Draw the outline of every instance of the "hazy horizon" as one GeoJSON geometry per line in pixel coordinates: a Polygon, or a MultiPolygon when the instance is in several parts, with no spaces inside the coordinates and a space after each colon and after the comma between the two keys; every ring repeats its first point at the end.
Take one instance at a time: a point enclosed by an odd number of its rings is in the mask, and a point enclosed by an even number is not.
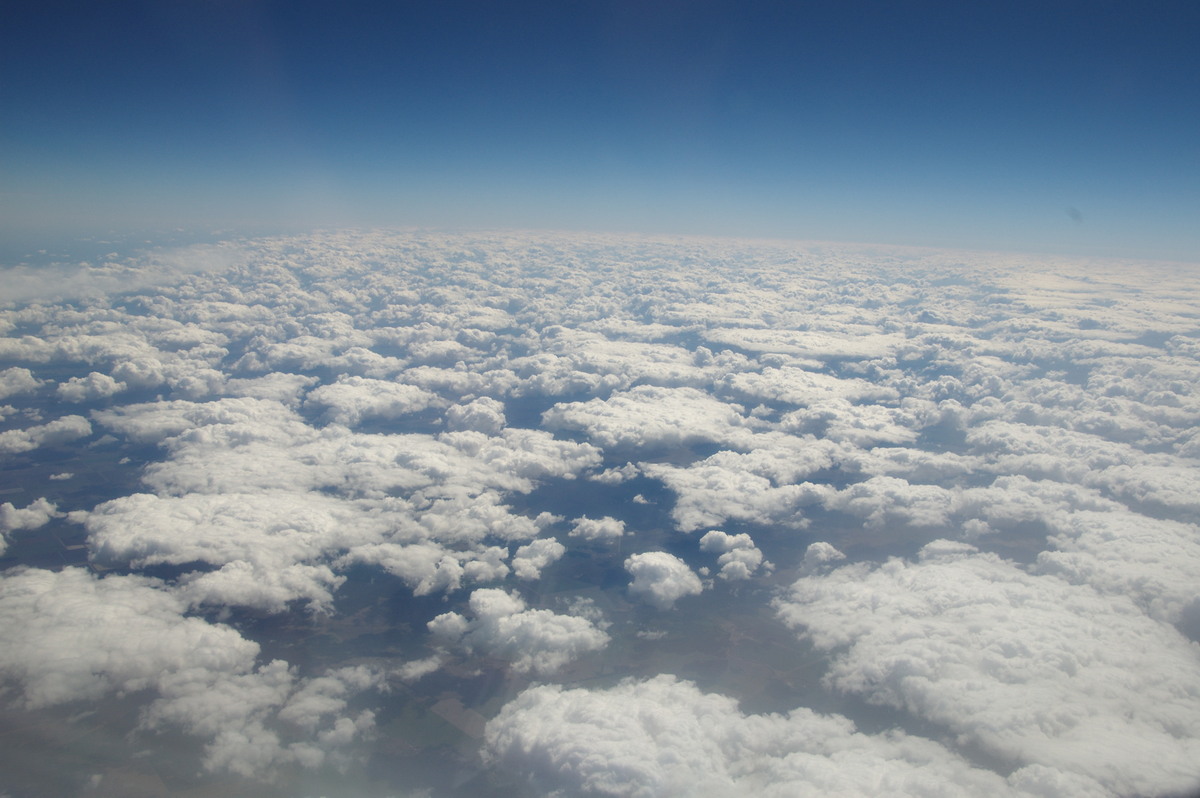
{"type": "Polygon", "coordinates": [[[0,38],[0,219],[0,237],[26,240],[31,251],[111,230],[226,228],[237,233],[345,227],[504,228],[757,237],[1196,261],[1200,256],[1196,87],[1200,65],[1192,40],[1200,15],[1193,3],[1012,3],[993,7],[952,3],[726,3],[441,3],[428,5],[318,2],[40,4],[11,8],[0,38]]]}

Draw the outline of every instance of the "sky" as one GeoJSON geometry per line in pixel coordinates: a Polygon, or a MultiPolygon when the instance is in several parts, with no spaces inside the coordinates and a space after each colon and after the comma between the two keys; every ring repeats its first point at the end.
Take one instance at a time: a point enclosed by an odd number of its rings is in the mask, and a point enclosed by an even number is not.
{"type": "Polygon", "coordinates": [[[1200,53],[1194,45],[1200,10],[1194,3],[1020,2],[997,4],[922,2],[381,2],[121,2],[5,4],[0,49],[0,238],[31,249],[112,231],[188,229],[268,231],[347,226],[546,229],[724,235],[1200,260],[1200,53]]]}

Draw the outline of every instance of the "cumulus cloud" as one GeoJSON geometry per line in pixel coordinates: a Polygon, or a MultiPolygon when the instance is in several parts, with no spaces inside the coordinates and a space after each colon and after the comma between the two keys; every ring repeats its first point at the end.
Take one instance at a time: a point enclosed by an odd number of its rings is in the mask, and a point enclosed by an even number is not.
{"type": "Polygon", "coordinates": [[[416,386],[357,376],[342,376],[337,382],[317,387],[309,392],[305,404],[317,408],[324,408],[324,415],[329,421],[351,427],[357,426],[364,418],[393,419],[441,404],[442,400],[437,395],[416,386]]]}
{"type": "Polygon", "coordinates": [[[57,511],[56,505],[50,502],[43,497],[36,500],[23,508],[17,508],[10,502],[0,503],[0,555],[4,554],[7,549],[7,536],[11,531],[37,529],[46,524],[53,518],[60,515],[57,511]]]}
{"type": "MultiPolygon", "coordinates": [[[[700,691],[693,683],[665,674],[645,681],[628,680],[605,690],[565,689],[555,684],[529,688],[508,704],[485,727],[486,752],[489,760],[531,778],[536,788],[548,794],[592,794],[614,796],[742,796],[747,795],[942,796],[1023,794],[996,774],[976,768],[935,742],[894,732],[883,735],[862,734],[847,718],[798,709],[787,714],[747,715],[729,697],[700,691]]],[[[1026,771],[1013,780],[1036,776],[1026,771]]]]}
{"type": "Polygon", "coordinates": [[[811,543],[806,549],[803,561],[805,572],[811,572],[834,563],[845,559],[845,554],[827,542],[823,541],[811,543]]]}
{"type": "Polygon", "coordinates": [[[540,578],[542,569],[561,558],[567,549],[554,538],[536,540],[517,549],[512,560],[512,568],[514,573],[518,578],[526,580],[535,580],[540,578]]]}
{"type": "Polygon", "coordinates": [[[304,599],[315,608],[329,608],[333,590],[344,581],[321,560],[369,534],[372,521],[378,531],[389,519],[364,512],[365,508],[330,497],[310,494],[273,493],[210,495],[192,493],[181,497],[161,497],[140,493],[103,503],[90,512],[72,515],[87,528],[93,560],[108,565],[143,567],[160,564],[185,565],[203,563],[217,567],[184,576],[182,590],[192,603],[252,606],[270,612],[283,612],[288,602],[304,599]],[[357,523],[365,526],[350,534],[347,525],[357,523]]]}
{"type": "Polygon", "coordinates": [[[76,415],[68,415],[42,425],[37,425],[23,429],[0,432],[0,454],[16,454],[31,451],[44,446],[52,446],[62,444],[88,436],[92,433],[92,427],[86,418],[76,415]]]}
{"type": "Polygon", "coordinates": [[[468,403],[449,407],[446,412],[446,417],[449,428],[457,430],[473,430],[494,436],[503,429],[506,423],[503,404],[497,400],[489,397],[482,397],[468,403]]]}
{"type": "Polygon", "coordinates": [[[718,553],[719,577],[728,580],[745,580],[753,576],[761,565],[769,569],[773,567],[769,562],[764,562],[762,553],[747,533],[731,535],[719,530],[712,530],[700,538],[700,547],[702,551],[718,553]]]}
{"type": "Polygon", "coordinates": [[[8,532],[18,530],[36,529],[46,524],[53,518],[60,515],[55,504],[42,497],[23,508],[17,508],[10,502],[0,503],[0,532],[8,532]]]}
{"type": "Polygon", "coordinates": [[[734,443],[745,439],[749,432],[740,406],[724,403],[694,388],[662,388],[654,386],[640,386],[604,400],[558,404],[543,414],[543,424],[549,429],[581,429],[602,448],[671,447],[709,441],[734,443]]]}
{"type": "Polygon", "coordinates": [[[11,367],[0,371],[0,399],[4,399],[21,394],[29,393],[37,390],[43,383],[35,378],[29,369],[21,367],[11,367]]]}
{"type": "Polygon", "coordinates": [[[77,403],[109,398],[122,391],[126,390],[127,385],[114,379],[108,375],[93,371],[85,377],[70,377],[67,382],[59,384],[55,391],[60,400],[77,403]]]}
{"type": "Polygon", "coordinates": [[[1049,522],[1051,533],[1048,542],[1055,548],[1037,554],[1038,571],[1057,575],[1074,583],[1089,585],[1103,592],[1130,597],[1151,616],[1172,623],[1179,623],[1185,608],[1196,600],[1200,583],[1200,529],[1197,525],[1141,516],[1127,511],[1085,511],[1057,514],[1049,522]]]}
{"type": "Polygon", "coordinates": [[[0,633],[8,643],[0,652],[0,675],[16,687],[26,708],[37,708],[100,698],[108,694],[150,691],[154,697],[144,712],[142,724],[151,730],[168,724],[206,739],[205,767],[260,778],[269,777],[274,768],[285,763],[315,764],[310,752],[323,752],[349,740],[321,735],[345,719],[359,732],[371,727],[371,714],[346,718],[344,696],[366,686],[361,674],[329,676],[344,686],[336,689],[329,681],[299,680],[281,659],[258,665],[259,646],[230,627],[184,616],[185,605],[158,581],[135,576],[95,577],[83,569],[69,568],[56,572],[24,568],[0,575],[0,633]],[[275,722],[281,718],[299,722],[316,735],[291,739],[275,722]],[[317,707],[313,700],[321,693],[327,699],[317,707]]]}
{"type": "MultiPolygon", "coordinates": [[[[571,761],[558,746],[575,732],[495,748],[496,756],[564,791],[661,792],[770,791],[954,793],[1059,795],[1167,793],[1184,782],[1194,687],[1180,659],[1181,633],[1200,640],[1197,541],[1200,351],[1194,335],[1197,278],[1183,270],[968,254],[599,236],[334,233],[239,244],[237,269],[185,269],[135,260],[83,270],[123,295],[0,308],[0,390],[18,398],[1,405],[0,453],[23,454],[90,436],[89,421],[41,401],[96,403],[88,419],[104,434],[72,461],[70,449],[25,455],[11,476],[27,496],[50,496],[84,526],[95,565],[173,574],[141,586],[167,597],[179,618],[236,608],[287,615],[288,630],[335,612],[346,580],[368,571],[422,597],[473,589],[480,605],[441,615],[435,625],[442,648],[393,669],[397,679],[416,680],[458,657],[496,657],[523,674],[548,675],[559,653],[595,650],[595,633],[656,635],[603,620],[623,554],[601,545],[581,571],[608,574],[586,595],[553,594],[559,615],[543,616],[505,590],[537,580],[562,552],[551,526],[580,541],[622,539],[631,550],[685,546],[695,530],[711,569],[730,581],[764,573],[760,541],[801,580],[778,609],[832,656],[825,701],[874,702],[939,738],[877,752],[885,736],[822,733],[862,755],[862,773],[889,775],[872,788],[847,775],[812,777],[839,756],[779,732],[779,757],[723,748],[695,767],[718,788],[649,770],[671,768],[670,726],[626,730],[652,764],[605,782],[606,756],[571,761]],[[109,459],[142,470],[139,495],[91,492],[109,459]],[[1013,771],[1007,782],[964,774],[949,748],[1013,771]],[[941,537],[914,562],[846,563],[910,550],[941,537]],[[1019,565],[962,546],[964,541],[1013,558],[1019,565]],[[1141,690],[1144,707],[1125,706],[1141,690]]],[[[373,721],[356,707],[354,664],[320,675],[243,658],[184,698],[155,677],[128,693],[150,723],[190,730],[210,743],[209,766],[248,771],[325,762],[373,721]]],[[[628,558],[632,595],[666,608],[702,585],[681,560],[654,551],[628,558]]],[[[94,663],[103,695],[127,689],[123,651],[94,663]]],[[[59,509],[40,502],[0,508],[8,526],[29,528],[59,509]]],[[[781,716],[715,713],[736,729],[789,728],[781,716]]],[[[678,686],[640,693],[647,706],[708,700],[678,686]]],[[[144,596],[108,576],[93,596],[100,605],[144,596]]],[[[702,627],[678,615],[671,645],[706,647],[686,630],[702,627]]],[[[632,666],[620,644],[611,657],[615,673],[632,666]]],[[[153,646],[146,659],[173,672],[153,646]]],[[[751,612],[756,590],[737,594],[751,612]]]]}
{"type": "Polygon", "coordinates": [[[429,622],[429,630],[437,640],[463,649],[506,661],[514,672],[549,675],[581,655],[602,649],[609,642],[609,636],[585,618],[556,614],[546,609],[528,609],[524,601],[517,596],[498,589],[479,589],[472,593],[469,601],[470,619],[456,612],[443,613],[429,622]]]}
{"type": "Polygon", "coordinates": [[[1200,780],[1200,663],[1191,644],[1171,628],[1148,617],[1127,597],[1105,594],[1049,576],[1035,576],[1002,559],[962,543],[940,541],[927,545],[916,562],[894,559],[880,566],[862,563],[799,579],[778,606],[781,617],[823,649],[839,651],[825,679],[828,686],[915,714],[950,731],[960,739],[1016,766],[1037,765],[1092,779],[1118,795],[1190,791],[1200,780]]]}
{"type": "Polygon", "coordinates": [[[572,521],[572,527],[568,535],[586,540],[610,540],[621,537],[625,534],[625,526],[624,521],[608,516],[597,519],[582,516],[572,521]]]}
{"type": "Polygon", "coordinates": [[[691,595],[699,595],[704,588],[698,576],[679,558],[666,552],[656,551],[632,555],[625,560],[625,568],[633,578],[628,590],[633,594],[641,596],[649,603],[662,610],[671,609],[678,599],[691,595]]]}

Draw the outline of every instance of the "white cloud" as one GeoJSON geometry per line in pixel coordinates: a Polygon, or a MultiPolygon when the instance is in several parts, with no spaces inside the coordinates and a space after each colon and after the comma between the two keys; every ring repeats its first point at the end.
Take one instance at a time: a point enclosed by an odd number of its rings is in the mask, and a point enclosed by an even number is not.
{"type": "Polygon", "coordinates": [[[764,563],[762,552],[757,547],[750,536],[745,533],[731,535],[719,530],[712,530],[700,538],[700,547],[702,551],[718,553],[719,577],[729,580],[743,580],[752,577],[761,565],[769,569],[773,567],[769,562],[764,563]]]}
{"type": "Polygon", "coordinates": [[[0,555],[4,554],[7,549],[7,534],[13,531],[37,529],[49,522],[52,518],[60,516],[55,505],[43,497],[32,502],[24,508],[17,508],[10,502],[0,503],[0,555]]]}
{"type": "Polygon", "coordinates": [[[503,403],[489,397],[482,397],[462,405],[453,405],[447,409],[446,416],[449,429],[460,430],[473,430],[490,435],[497,435],[505,426],[506,422],[503,403]]]}
{"type": "Polygon", "coordinates": [[[535,580],[540,578],[542,569],[561,558],[567,549],[554,538],[536,540],[517,549],[512,560],[512,568],[514,575],[523,580],[535,580]]]}
{"type": "Polygon", "coordinates": [[[788,366],[781,368],[768,367],[759,372],[747,372],[731,374],[719,383],[719,388],[753,399],[787,403],[791,405],[811,406],[834,400],[840,400],[848,403],[869,400],[899,400],[899,393],[894,387],[877,385],[859,378],[843,378],[828,374],[788,366]]]}
{"type": "Polygon", "coordinates": [[[671,447],[708,441],[732,443],[746,439],[749,434],[741,406],[724,403],[694,388],[664,388],[652,386],[639,386],[625,393],[616,394],[605,400],[595,399],[584,402],[560,404],[543,413],[543,423],[549,429],[581,429],[595,442],[604,448],[657,447],[671,447]]]}
{"type": "Polygon", "coordinates": [[[819,541],[811,544],[807,547],[804,557],[804,565],[806,570],[810,572],[835,562],[846,559],[844,554],[826,541],[819,541]]]}
{"type": "Polygon", "coordinates": [[[92,431],[91,425],[86,418],[76,415],[67,415],[42,425],[33,426],[23,429],[0,432],[0,454],[14,454],[28,452],[44,446],[58,445],[90,435],[92,431]]]}
{"type": "Polygon", "coordinates": [[[507,704],[485,729],[487,759],[532,779],[534,788],[546,794],[588,794],[637,797],[706,795],[718,798],[751,795],[923,796],[1019,795],[997,774],[974,767],[936,743],[896,732],[880,735],[861,734],[847,718],[798,709],[787,714],[746,715],[731,698],[698,690],[692,683],[663,675],[644,681],[627,680],[607,690],[565,689],[554,684],[529,688],[507,704]]]}
{"type": "Polygon", "coordinates": [[[93,371],[85,377],[70,377],[67,382],[59,384],[56,390],[57,396],[64,401],[77,403],[109,398],[122,391],[126,390],[127,385],[114,379],[108,375],[93,371]]]}
{"type": "Polygon", "coordinates": [[[681,559],[666,552],[656,551],[632,555],[625,560],[625,568],[633,578],[629,588],[630,592],[644,597],[646,601],[663,610],[672,608],[677,600],[686,596],[699,595],[703,589],[701,581],[681,559]]]}
{"type": "Polygon", "coordinates": [[[1034,576],[993,555],[980,553],[967,544],[942,541],[925,546],[917,563],[894,559],[878,567],[863,563],[799,579],[778,606],[782,619],[803,631],[819,648],[839,651],[825,679],[829,687],[910,712],[947,729],[963,742],[1018,766],[1036,764],[1095,780],[1116,794],[1157,794],[1193,790],[1200,778],[1200,664],[1194,648],[1172,628],[1151,619],[1125,597],[1104,594],[1048,576],[1034,576]]]}
{"type": "MultiPolygon", "coordinates": [[[[299,680],[282,660],[256,665],[259,647],[230,627],[184,616],[185,605],[155,580],[132,576],[95,577],[83,569],[67,568],[58,572],[19,569],[0,575],[0,634],[8,644],[0,648],[0,674],[17,688],[25,707],[36,708],[97,699],[109,694],[150,691],[154,697],[143,713],[142,725],[151,729],[170,724],[207,740],[204,763],[209,770],[227,770],[256,778],[269,778],[275,766],[288,763],[314,764],[312,757],[301,759],[293,746],[326,750],[343,741],[332,738],[321,744],[321,734],[347,718],[339,716],[347,690],[334,689],[328,681],[299,680]],[[304,719],[309,731],[318,731],[316,740],[288,742],[288,735],[274,721],[292,704],[292,720],[304,719]],[[318,710],[312,698],[322,692],[328,698],[318,710]]],[[[364,689],[362,676],[335,672],[330,678],[364,689]]],[[[371,717],[360,715],[350,721],[363,730],[369,727],[371,717]]]]}
{"type": "Polygon", "coordinates": [[[589,518],[584,516],[572,520],[572,528],[567,536],[581,538],[585,540],[610,540],[621,537],[625,534],[625,523],[608,515],[598,519],[589,518]]]}
{"type": "Polygon", "coordinates": [[[308,407],[325,408],[324,415],[329,421],[354,428],[365,418],[395,419],[443,403],[437,395],[416,386],[356,376],[343,376],[334,383],[320,386],[310,391],[305,402],[308,407]]]}
{"type": "Polygon", "coordinates": [[[738,328],[712,328],[703,335],[708,342],[735,346],[747,351],[762,353],[779,353],[817,361],[850,358],[868,359],[887,356],[904,341],[903,336],[890,333],[881,334],[868,327],[828,332],[813,330],[774,330],[738,328]]]}
{"type": "MultiPolygon", "coordinates": [[[[652,535],[657,549],[681,544],[675,532],[731,530],[700,539],[712,570],[729,579],[763,573],[766,563],[740,524],[811,584],[844,591],[814,609],[812,631],[826,623],[853,636],[830,650],[852,700],[885,701],[943,739],[1018,768],[1008,786],[1045,796],[1092,791],[1142,792],[1062,753],[1107,722],[1136,742],[1189,727],[1191,686],[1126,655],[1116,632],[1173,662],[1181,630],[1198,640],[1196,496],[1200,414],[1192,275],[1061,261],[927,252],[877,252],[758,243],[580,236],[359,233],[276,239],[241,246],[243,269],[167,280],[152,291],[146,267],[116,264],[86,274],[122,287],[123,297],[0,309],[0,361],[25,365],[0,371],[0,387],[24,398],[0,409],[11,429],[0,434],[0,451],[24,452],[91,433],[80,415],[54,421],[50,406],[26,406],[42,372],[59,380],[58,400],[109,400],[90,419],[105,432],[81,461],[43,462],[17,476],[28,495],[82,496],[107,455],[136,465],[155,444],[162,455],[142,469],[144,495],[120,497],[69,516],[85,522],[96,563],[136,569],[172,564],[172,581],[147,583],[185,612],[239,605],[263,612],[334,609],[342,580],[373,565],[421,596],[472,588],[488,608],[443,614],[434,625],[455,649],[544,669],[488,629],[515,629],[548,663],[577,630],[482,590],[536,578],[560,552],[547,508],[612,514],[566,524],[577,540],[652,535]],[[958,536],[1032,564],[984,567],[985,556],[946,542],[927,549],[919,564],[847,565],[844,555],[915,545],[911,537],[958,536]],[[386,418],[431,424],[419,434],[368,434],[386,418]],[[1150,677],[1148,708],[1118,717],[1123,700],[1150,677]],[[1075,681],[1045,677],[1047,660],[1076,663],[1075,681]],[[890,627],[871,614],[895,603],[914,610],[890,627]],[[827,539],[796,562],[807,537],[785,534],[807,526],[827,539]],[[1046,724],[1045,765],[1032,762],[1037,722],[1046,724]],[[969,634],[997,659],[982,662],[954,634],[969,634]],[[118,384],[160,400],[123,406],[118,384]],[[1055,710],[1085,730],[1072,742],[1055,710]],[[1101,625],[1094,635],[1108,647],[1098,654],[1082,630],[1101,625]],[[74,482],[35,484],[74,472],[74,482]]],[[[144,715],[206,737],[211,766],[255,769],[286,761],[312,765],[371,724],[336,683],[306,683],[296,670],[260,662],[189,689],[144,715]]],[[[735,791],[889,791],[808,777],[792,746],[753,761],[722,749],[705,775],[735,791]]],[[[630,558],[633,595],[664,606],[701,588],[686,564],[630,558]]],[[[594,604],[556,593],[553,606],[602,630],[608,588],[590,591],[594,604]]],[[[604,772],[605,756],[558,772],[566,793],[604,772]]],[[[927,742],[906,738],[907,754],[862,760],[864,774],[887,774],[927,742]]],[[[946,770],[925,781],[898,781],[900,794],[956,790],[946,770]]],[[[452,658],[449,649],[398,667],[400,678],[419,678],[452,658]]],[[[669,726],[643,737],[646,755],[674,757],[669,726]]],[[[11,524],[40,522],[44,506],[5,507],[11,524]]],[[[527,765],[559,744],[546,737],[514,757],[527,765]]],[[[1141,763],[1129,769],[1138,785],[1166,784],[1141,763]]],[[[774,727],[773,716],[741,715],[732,727],[774,727]]],[[[699,645],[682,616],[671,645],[699,645]]],[[[884,736],[858,735],[850,748],[871,752],[884,736]]],[[[1145,762],[1183,761],[1171,742],[1145,762]]],[[[844,755],[834,751],[803,762],[817,770],[844,755]]],[[[1004,793],[994,780],[959,794],[1004,793]]],[[[679,775],[682,795],[710,791],[679,775]]],[[[624,646],[614,646],[613,668],[628,667],[624,646]]],[[[921,762],[946,764],[940,746],[921,762]]],[[[150,685],[147,702],[170,693],[150,685]]]]}
{"type": "Polygon", "coordinates": [[[1126,511],[1111,510],[1107,512],[1085,511],[1058,514],[1051,519],[1049,541],[1055,550],[1041,552],[1037,558],[1038,571],[1056,574],[1074,583],[1090,585],[1103,592],[1130,597],[1151,616],[1172,623],[1179,623],[1183,609],[1200,596],[1200,529],[1197,525],[1150,518],[1126,511]]]}
{"type": "Polygon", "coordinates": [[[35,529],[44,525],[53,518],[61,515],[57,510],[56,505],[44,498],[39,498],[23,508],[17,508],[10,502],[0,503],[0,532],[35,529]]]}
{"type": "Polygon", "coordinates": [[[469,651],[507,661],[514,672],[549,675],[581,655],[602,649],[609,642],[609,636],[585,618],[556,614],[546,609],[527,609],[525,602],[517,596],[498,589],[478,589],[471,594],[469,605],[472,616],[469,620],[460,614],[453,612],[441,614],[428,623],[434,638],[469,651]]]}
{"type": "Polygon", "coordinates": [[[34,392],[43,382],[35,378],[29,369],[21,367],[11,367],[0,371],[0,399],[6,399],[16,395],[34,392]]]}

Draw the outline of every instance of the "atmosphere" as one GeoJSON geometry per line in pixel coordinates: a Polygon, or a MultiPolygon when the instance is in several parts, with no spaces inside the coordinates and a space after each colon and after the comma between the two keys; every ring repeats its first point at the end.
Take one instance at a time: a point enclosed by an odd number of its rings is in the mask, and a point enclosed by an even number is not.
{"type": "Polygon", "coordinates": [[[133,2],[7,4],[0,39],[0,234],[18,254],[112,231],[189,229],[276,233],[318,227],[506,228],[781,238],[1179,260],[1200,260],[1200,106],[1198,102],[1200,6],[1193,3],[687,2],[481,3],[133,2]]]}

